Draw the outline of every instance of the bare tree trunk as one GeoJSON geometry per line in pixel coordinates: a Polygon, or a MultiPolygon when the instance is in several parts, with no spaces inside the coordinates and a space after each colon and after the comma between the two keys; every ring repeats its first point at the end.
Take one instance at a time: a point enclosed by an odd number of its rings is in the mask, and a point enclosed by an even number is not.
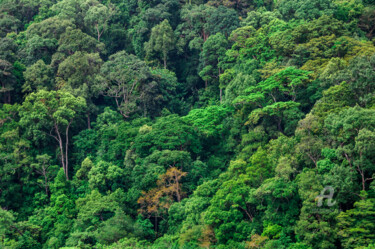
{"type": "MultiPolygon", "coordinates": [[[[220,104],[222,104],[222,87],[221,89],[220,85],[219,83],[220,93],[220,104]]],[[[221,71],[220,73],[220,68],[218,65],[218,77],[220,80],[221,71]]],[[[219,65],[219,61],[218,59],[218,63],[219,65]]]]}
{"type": "Polygon", "coordinates": [[[91,122],[90,118],[90,114],[88,111],[87,115],[87,119],[88,129],[91,129],[91,122]]]}
{"type": "Polygon", "coordinates": [[[282,119],[278,117],[276,117],[277,121],[277,125],[278,129],[282,134],[283,132],[281,125],[282,119]]]}
{"type": "Polygon", "coordinates": [[[220,88],[220,104],[222,104],[222,88],[220,88]]]}
{"type": "Polygon", "coordinates": [[[97,35],[97,39],[99,43],[100,41],[100,39],[101,35],[99,29],[98,24],[96,24],[97,35]]]}
{"type": "Polygon", "coordinates": [[[57,134],[59,145],[61,157],[61,161],[64,172],[65,174],[66,172],[66,168],[64,154],[63,148],[63,144],[61,136],[58,129],[56,125],[55,124],[55,129],[57,134]]]}
{"type": "Polygon", "coordinates": [[[66,129],[65,135],[66,135],[65,152],[65,164],[66,170],[65,175],[66,173],[66,179],[69,180],[68,169],[68,152],[69,136],[69,128],[71,124],[72,121],[70,121],[66,129]]]}

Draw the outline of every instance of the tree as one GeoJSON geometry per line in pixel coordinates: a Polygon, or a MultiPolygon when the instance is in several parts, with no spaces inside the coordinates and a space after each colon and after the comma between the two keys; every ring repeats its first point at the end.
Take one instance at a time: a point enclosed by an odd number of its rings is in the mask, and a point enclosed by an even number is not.
{"type": "Polygon", "coordinates": [[[19,53],[21,56],[21,61],[26,65],[31,65],[40,60],[50,61],[57,48],[57,40],[53,38],[41,38],[43,37],[37,35],[33,35],[33,36],[26,40],[26,44],[23,46],[19,53]]]}
{"type": "Polygon", "coordinates": [[[249,87],[246,91],[250,94],[246,96],[238,96],[232,103],[239,103],[243,102],[251,103],[255,109],[250,113],[248,123],[253,124],[257,124],[261,118],[269,116],[275,118],[278,130],[281,132],[285,132],[285,128],[292,124],[292,127],[297,124],[293,124],[293,119],[299,119],[302,115],[297,111],[300,104],[298,100],[303,103],[305,101],[302,95],[303,91],[302,90],[306,85],[309,80],[309,76],[310,72],[290,67],[277,73],[256,85],[249,87]]]}
{"type": "Polygon", "coordinates": [[[338,114],[332,114],[325,119],[325,126],[330,132],[334,136],[334,140],[336,148],[336,152],[340,159],[344,161],[347,165],[358,172],[360,176],[360,181],[362,186],[362,190],[365,191],[367,182],[372,181],[375,172],[374,161],[375,150],[372,138],[375,137],[375,121],[374,110],[361,108],[357,106],[355,107],[346,109],[338,114]]]}
{"type": "Polygon", "coordinates": [[[75,97],[71,94],[63,91],[48,91],[42,90],[36,93],[32,93],[27,97],[20,110],[20,123],[27,131],[28,135],[32,137],[35,140],[45,139],[47,137],[51,137],[57,142],[60,152],[61,163],[67,180],[69,178],[69,161],[68,157],[69,149],[69,132],[74,120],[78,118],[82,112],[86,109],[86,101],[81,97],[75,97]]]}
{"type": "Polygon", "coordinates": [[[84,29],[84,19],[86,14],[90,7],[100,4],[99,1],[95,0],[91,0],[87,1],[83,0],[63,0],[65,1],[60,1],[56,3],[52,6],[50,8],[56,16],[60,19],[64,20],[69,20],[75,24],[78,28],[83,29],[84,29]]]}
{"type": "Polygon", "coordinates": [[[164,69],[168,68],[167,67],[167,61],[169,53],[174,49],[175,45],[175,39],[173,31],[170,25],[168,20],[164,20],[164,21],[152,28],[150,39],[145,45],[145,49],[147,58],[152,58],[156,52],[156,57],[161,57],[164,65],[164,69]]]}
{"type": "Polygon", "coordinates": [[[314,0],[310,1],[302,0],[304,1],[292,0],[288,0],[279,2],[277,8],[283,16],[287,20],[294,18],[299,19],[309,20],[313,19],[318,18],[323,15],[328,15],[333,14],[334,10],[334,6],[332,2],[328,0],[314,0]]]}
{"type": "MultiPolygon", "coordinates": [[[[157,218],[162,217],[166,214],[167,211],[174,201],[180,202],[184,194],[182,191],[181,178],[187,175],[187,173],[180,170],[175,167],[170,167],[166,173],[160,176],[157,182],[157,187],[147,192],[143,192],[141,197],[138,199],[137,203],[140,204],[140,208],[139,212],[150,217],[155,217],[155,221],[157,221],[157,218]]],[[[157,229],[157,222],[154,227],[157,229]]]]}
{"type": "Polygon", "coordinates": [[[150,70],[145,63],[133,55],[128,55],[125,51],[121,51],[109,57],[111,58],[101,67],[101,73],[97,78],[95,87],[100,94],[113,98],[115,100],[118,110],[122,116],[126,119],[134,112],[137,110],[137,105],[136,101],[140,98],[141,94],[140,90],[142,85],[150,76],[150,70]]]}
{"type": "Polygon", "coordinates": [[[334,248],[337,240],[337,228],[335,225],[336,217],[339,212],[336,205],[330,207],[322,206],[323,209],[329,209],[325,212],[321,212],[317,205],[317,197],[324,187],[322,185],[322,179],[321,175],[317,174],[315,170],[306,170],[297,176],[298,192],[302,202],[301,213],[300,211],[299,219],[295,226],[295,232],[298,237],[299,241],[311,246],[313,248],[334,248]]]}
{"type": "Polygon", "coordinates": [[[375,19],[375,9],[372,7],[368,7],[364,9],[362,14],[359,20],[358,26],[364,31],[367,32],[366,36],[370,39],[372,39],[374,36],[375,27],[374,23],[375,19]]]}
{"type": "Polygon", "coordinates": [[[210,36],[220,32],[226,37],[230,35],[232,31],[236,29],[239,25],[239,20],[238,15],[235,10],[221,6],[217,8],[207,5],[201,4],[199,5],[185,5],[181,11],[181,17],[182,21],[180,25],[177,26],[176,32],[179,36],[178,45],[179,49],[183,48],[187,45],[190,50],[196,49],[197,51],[201,50],[203,44],[210,36]]]}
{"type": "Polygon", "coordinates": [[[66,58],[59,66],[57,73],[58,77],[56,78],[57,84],[61,88],[69,90],[77,96],[81,96],[88,100],[94,95],[92,88],[95,76],[99,73],[102,61],[98,53],[93,54],[89,54],[84,52],[79,51],[66,58]]]}
{"type": "Polygon", "coordinates": [[[90,114],[95,112],[96,107],[93,103],[92,99],[98,95],[95,88],[95,84],[94,84],[96,75],[100,73],[100,67],[103,63],[98,53],[90,54],[83,52],[79,51],[68,57],[62,62],[59,65],[57,73],[56,82],[58,89],[62,89],[71,93],[75,96],[79,96],[85,98],[88,107],[87,112],[87,125],[90,130],[91,128],[91,123],[90,114]]]}
{"type": "Polygon", "coordinates": [[[126,177],[125,173],[123,169],[117,166],[107,162],[101,161],[93,165],[87,175],[89,185],[92,190],[98,190],[102,192],[106,192],[109,189],[113,191],[117,190],[119,188],[124,189],[126,185],[126,177]]]}
{"type": "Polygon", "coordinates": [[[151,78],[147,82],[147,84],[143,84],[139,91],[142,92],[139,100],[139,104],[143,110],[143,115],[146,116],[156,117],[161,115],[161,112],[166,109],[174,113],[181,113],[181,103],[179,91],[181,88],[181,84],[179,83],[175,73],[166,69],[151,69],[151,78]]]}
{"type": "Polygon", "coordinates": [[[27,29],[26,32],[28,37],[33,37],[31,36],[37,35],[43,38],[50,38],[48,39],[54,38],[58,40],[60,39],[61,35],[65,33],[66,32],[68,28],[75,28],[75,25],[69,20],[63,20],[59,18],[55,17],[51,17],[40,22],[35,22],[30,25],[27,29]]]}
{"type": "Polygon", "coordinates": [[[374,232],[375,208],[375,198],[369,198],[367,192],[362,192],[361,196],[363,199],[358,201],[354,203],[354,208],[341,213],[337,216],[338,222],[338,234],[345,248],[357,248],[361,246],[364,247],[374,242],[375,236],[374,232]]]}
{"type": "Polygon", "coordinates": [[[235,9],[239,12],[244,15],[245,14],[249,12],[247,11],[257,8],[259,8],[264,5],[271,5],[274,3],[273,2],[268,0],[259,2],[258,1],[238,0],[212,0],[208,1],[208,4],[215,6],[224,6],[226,7],[235,9]]]}
{"type": "Polygon", "coordinates": [[[53,80],[53,70],[51,66],[50,65],[46,65],[44,61],[39,59],[36,63],[29,67],[28,67],[24,73],[25,82],[23,86],[22,85],[23,92],[28,92],[28,93],[37,91],[38,90],[52,90],[54,81],[53,80]]]}
{"type": "Polygon", "coordinates": [[[188,115],[183,118],[192,125],[196,129],[197,129],[202,136],[212,139],[217,138],[222,138],[223,132],[224,132],[223,121],[231,113],[231,109],[227,107],[217,106],[208,106],[210,107],[199,109],[195,109],[190,111],[188,115]]]}
{"type": "Polygon", "coordinates": [[[154,151],[159,150],[159,151],[166,150],[176,150],[187,151],[193,154],[197,154],[201,151],[200,145],[196,131],[185,121],[177,115],[171,115],[159,118],[152,127],[148,126],[143,126],[135,139],[132,148],[135,149],[135,152],[142,157],[149,155],[154,151]]]}
{"type": "Polygon", "coordinates": [[[324,145],[323,140],[319,135],[321,134],[323,128],[323,124],[321,120],[317,117],[309,113],[304,119],[299,121],[295,134],[300,140],[296,148],[296,152],[303,157],[307,165],[311,164],[312,161],[316,168],[317,163],[321,157],[321,151],[324,145]]]}
{"type": "Polygon", "coordinates": [[[21,21],[15,17],[4,12],[2,12],[2,14],[0,16],[0,37],[5,37],[7,33],[14,32],[16,32],[20,29],[21,25],[21,21]]]}
{"type": "Polygon", "coordinates": [[[7,1],[3,1],[0,7],[0,13],[6,13],[17,18],[17,19],[21,20],[23,24],[25,24],[31,21],[34,16],[38,13],[39,8],[41,4],[42,3],[33,1],[25,0],[19,1],[9,0],[5,0],[7,1]]]}
{"type": "Polygon", "coordinates": [[[0,168],[0,176],[2,180],[0,183],[0,205],[4,208],[11,209],[9,208],[15,209],[21,206],[20,202],[24,197],[21,184],[15,184],[15,182],[26,184],[27,181],[25,177],[32,175],[31,168],[29,166],[32,162],[30,155],[31,144],[30,141],[22,136],[21,128],[18,122],[19,118],[18,113],[19,105],[12,105],[4,104],[0,110],[0,168]]]}
{"type": "Polygon", "coordinates": [[[12,73],[13,65],[9,62],[5,60],[0,59],[0,76],[1,86],[0,91],[3,95],[3,103],[7,103],[10,104],[11,102],[11,91],[14,90],[13,87],[15,81],[14,77],[12,73]]]}
{"type": "Polygon", "coordinates": [[[374,69],[375,67],[375,55],[372,54],[371,56],[359,56],[350,61],[349,65],[344,69],[338,72],[333,80],[333,83],[339,83],[346,82],[355,99],[355,103],[357,103],[363,107],[372,102],[373,95],[375,91],[375,83],[374,85],[375,77],[374,69]]]}
{"type": "MultiPolygon", "coordinates": [[[[207,89],[207,82],[211,82],[217,85],[221,74],[224,71],[223,66],[226,51],[228,46],[228,42],[224,35],[218,32],[217,34],[210,36],[203,45],[203,48],[200,54],[200,64],[199,66],[200,70],[199,75],[205,82],[207,89]]],[[[223,86],[220,86],[220,102],[222,102],[222,92],[223,86]]]]}
{"type": "Polygon", "coordinates": [[[96,31],[98,43],[99,41],[100,43],[100,39],[103,33],[106,29],[109,21],[112,16],[114,11],[112,6],[107,7],[107,6],[100,4],[93,6],[89,8],[84,18],[85,25],[89,27],[94,27],[93,29],[96,31]]]}
{"type": "Polygon", "coordinates": [[[142,231],[129,216],[125,214],[121,208],[121,203],[124,193],[120,190],[104,195],[100,194],[97,190],[93,190],[92,192],[84,197],[77,199],[78,214],[74,224],[74,228],[66,242],[67,246],[75,246],[85,244],[85,245],[90,244],[94,245],[97,242],[107,244],[115,242],[124,237],[140,236],[142,231]]]}
{"type": "Polygon", "coordinates": [[[60,37],[58,44],[59,46],[57,50],[59,52],[53,56],[56,57],[63,55],[62,57],[65,58],[70,55],[72,55],[76,52],[81,51],[79,52],[95,53],[99,53],[104,51],[104,44],[97,41],[92,37],[84,33],[79,29],[75,29],[71,27],[67,27],[66,31],[60,37]]]}
{"type": "Polygon", "coordinates": [[[46,154],[42,154],[44,155],[38,155],[36,158],[37,162],[31,165],[35,170],[37,174],[41,175],[43,179],[42,180],[38,180],[38,182],[45,190],[46,197],[47,196],[49,196],[50,192],[50,183],[52,180],[57,174],[57,172],[56,165],[51,165],[51,156],[50,156],[46,154]]]}
{"type": "Polygon", "coordinates": [[[222,182],[218,190],[210,201],[210,207],[208,208],[204,217],[204,223],[213,227],[215,236],[219,243],[225,244],[228,240],[239,241],[243,240],[251,233],[252,227],[252,223],[256,221],[257,212],[253,200],[253,191],[251,187],[248,183],[249,178],[243,171],[246,166],[246,162],[239,160],[231,162],[228,174],[227,175],[231,174],[233,176],[222,182]]]}

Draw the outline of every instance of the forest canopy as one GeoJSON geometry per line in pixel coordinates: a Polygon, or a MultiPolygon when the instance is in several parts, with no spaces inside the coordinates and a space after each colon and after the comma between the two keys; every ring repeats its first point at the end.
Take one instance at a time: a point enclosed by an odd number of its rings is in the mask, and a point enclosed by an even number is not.
{"type": "Polygon", "coordinates": [[[53,249],[176,248],[187,249],[210,248],[329,249],[333,248],[368,249],[375,247],[375,0],[53,0],[0,0],[0,249],[53,249]]]}

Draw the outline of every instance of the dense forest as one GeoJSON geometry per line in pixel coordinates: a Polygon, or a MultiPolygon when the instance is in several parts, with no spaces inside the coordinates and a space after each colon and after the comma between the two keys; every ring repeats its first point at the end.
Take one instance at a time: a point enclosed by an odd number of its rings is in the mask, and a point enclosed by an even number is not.
{"type": "Polygon", "coordinates": [[[282,249],[375,248],[375,0],[0,0],[0,248],[8,249],[77,248],[87,249],[166,248],[196,249],[200,248],[235,249],[259,248],[282,249]]]}

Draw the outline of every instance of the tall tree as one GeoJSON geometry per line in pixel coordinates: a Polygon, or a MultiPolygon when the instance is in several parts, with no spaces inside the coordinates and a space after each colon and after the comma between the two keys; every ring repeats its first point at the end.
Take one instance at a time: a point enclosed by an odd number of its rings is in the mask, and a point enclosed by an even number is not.
{"type": "Polygon", "coordinates": [[[152,28],[150,39],[149,41],[145,43],[145,47],[146,53],[147,58],[151,58],[155,56],[161,58],[163,62],[165,70],[167,67],[167,61],[169,53],[175,48],[175,39],[173,31],[170,25],[168,20],[164,20],[164,21],[152,28]]]}
{"type": "Polygon", "coordinates": [[[15,89],[14,88],[13,86],[15,82],[15,79],[12,73],[13,67],[13,65],[9,62],[5,60],[0,59],[0,78],[1,84],[0,93],[2,93],[3,97],[3,103],[11,103],[11,91],[15,89]]]}
{"type": "Polygon", "coordinates": [[[98,4],[89,8],[84,18],[85,24],[96,32],[98,42],[100,42],[100,39],[103,33],[106,29],[108,25],[109,19],[113,16],[114,12],[113,6],[108,7],[102,4],[98,4]]]}
{"type": "Polygon", "coordinates": [[[46,196],[50,196],[50,185],[52,181],[52,180],[57,174],[58,170],[57,165],[52,165],[51,161],[51,157],[47,154],[42,154],[44,155],[38,155],[36,158],[37,162],[31,165],[34,169],[38,175],[42,176],[42,179],[38,179],[39,186],[40,185],[44,188],[46,196]]]}
{"type": "Polygon", "coordinates": [[[96,79],[95,87],[100,94],[113,98],[121,115],[125,118],[129,118],[129,115],[137,110],[137,104],[136,102],[139,98],[141,94],[139,90],[141,86],[150,75],[150,71],[146,64],[135,56],[127,54],[125,51],[121,51],[109,57],[111,58],[101,67],[101,72],[96,79]]]}
{"type": "MultiPolygon", "coordinates": [[[[141,208],[139,212],[150,217],[155,217],[155,220],[160,217],[163,217],[167,211],[174,201],[180,202],[183,196],[181,181],[182,177],[186,176],[187,172],[183,172],[175,167],[170,167],[166,173],[160,176],[157,182],[157,187],[147,192],[143,192],[143,195],[139,198],[137,202],[139,203],[141,208]]],[[[158,224],[155,224],[156,229],[158,224]]]]}
{"type": "MultiPolygon", "coordinates": [[[[224,35],[218,32],[217,34],[210,36],[203,45],[203,49],[200,55],[200,62],[199,66],[200,70],[199,74],[201,78],[205,81],[206,87],[207,89],[207,82],[210,82],[214,84],[219,82],[220,75],[223,73],[223,64],[225,56],[226,51],[228,46],[228,42],[224,35]]],[[[222,88],[220,85],[220,102],[222,102],[222,88]]]]}
{"type": "Polygon", "coordinates": [[[53,138],[57,143],[59,148],[62,167],[63,167],[66,179],[69,179],[69,132],[72,124],[86,108],[86,101],[81,97],[75,97],[70,93],[62,91],[48,91],[42,90],[36,93],[32,93],[27,97],[20,110],[20,124],[26,129],[28,134],[35,140],[39,140],[48,137],[53,138]]]}
{"type": "Polygon", "coordinates": [[[102,61],[98,53],[90,54],[83,52],[79,51],[68,57],[62,62],[59,65],[57,73],[56,82],[58,89],[62,89],[71,93],[75,96],[79,96],[84,97],[88,106],[87,113],[87,124],[89,129],[91,129],[91,123],[90,114],[94,113],[96,109],[92,99],[97,96],[97,93],[94,86],[95,77],[100,71],[100,66],[102,65],[102,61]]]}

